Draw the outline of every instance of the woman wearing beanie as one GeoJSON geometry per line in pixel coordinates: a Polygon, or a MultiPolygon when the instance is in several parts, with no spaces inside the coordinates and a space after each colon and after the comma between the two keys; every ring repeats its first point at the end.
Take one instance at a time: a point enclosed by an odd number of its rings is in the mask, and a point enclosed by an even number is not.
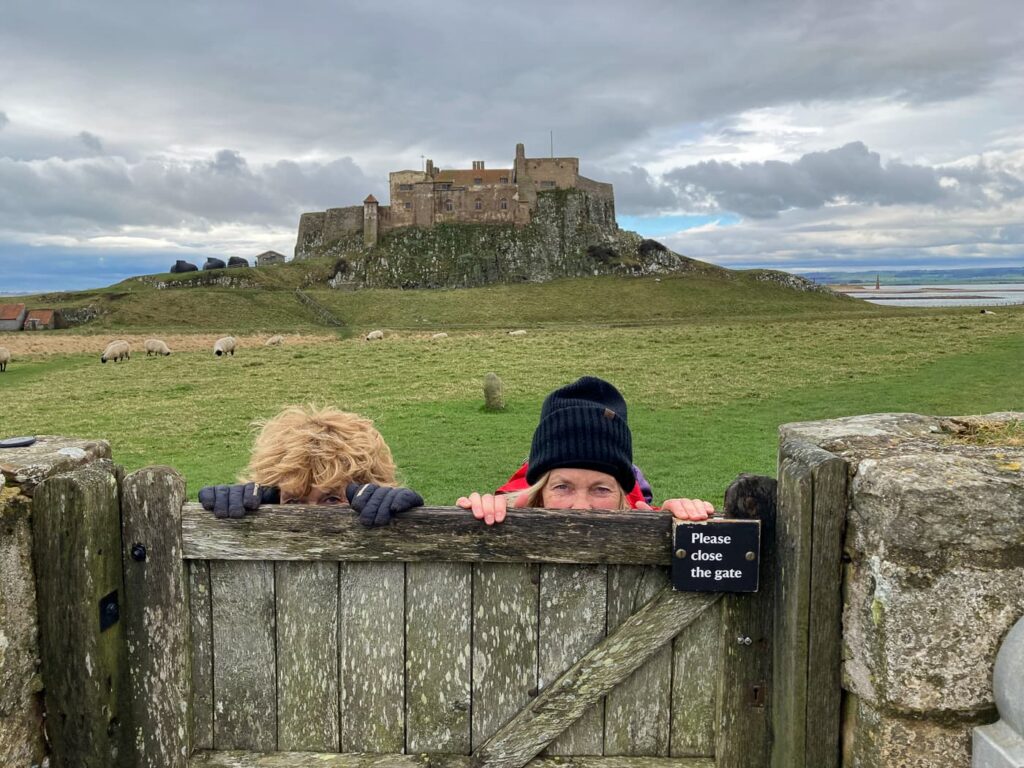
{"type": "MultiPolygon", "coordinates": [[[[607,381],[589,375],[553,392],[543,402],[539,423],[534,433],[526,474],[528,488],[512,498],[511,506],[559,509],[654,509],[646,501],[635,500],[629,490],[636,486],[637,480],[632,462],[632,441],[627,419],[626,403],[617,389],[607,381]]],[[[480,494],[475,492],[457,499],[457,505],[472,510],[474,516],[490,525],[504,521],[510,498],[504,494],[480,494]]],[[[713,512],[712,504],[701,500],[669,499],[661,507],[679,519],[704,520],[713,512]]]]}

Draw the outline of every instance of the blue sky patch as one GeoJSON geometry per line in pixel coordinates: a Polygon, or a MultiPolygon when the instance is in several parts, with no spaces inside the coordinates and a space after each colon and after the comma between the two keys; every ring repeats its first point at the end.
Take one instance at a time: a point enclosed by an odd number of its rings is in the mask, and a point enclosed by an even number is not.
{"type": "Polygon", "coordinates": [[[727,226],[739,223],[740,217],[734,214],[725,213],[710,215],[678,215],[640,216],[620,215],[616,217],[618,225],[624,229],[634,231],[645,237],[662,237],[697,227],[717,222],[721,226],[727,226]]]}

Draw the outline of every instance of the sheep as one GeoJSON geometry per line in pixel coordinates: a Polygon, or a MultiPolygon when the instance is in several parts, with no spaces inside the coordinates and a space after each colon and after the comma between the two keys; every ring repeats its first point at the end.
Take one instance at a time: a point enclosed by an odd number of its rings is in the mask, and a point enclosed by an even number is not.
{"type": "Polygon", "coordinates": [[[101,363],[106,363],[109,359],[118,362],[123,359],[130,359],[130,348],[128,342],[121,340],[116,340],[109,343],[101,356],[101,363]]]}
{"type": "Polygon", "coordinates": [[[163,340],[155,339],[147,339],[144,344],[148,358],[151,354],[167,356],[171,354],[171,351],[168,346],[163,340]]]}
{"type": "Polygon", "coordinates": [[[11,354],[9,350],[5,347],[0,347],[0,372],[5,372],[7,365],[11,358],[11,354]]]}
{"type": "Polygon", "coordinates": [[[435,340],[440,339],[448,338],[448,334],[444,332],[440,332],[432,335],[430,338],[435,340]]]}
{"type": "Polygon", "coordinates": [[[230,353],[233,357],[236,347],[236,339],[232,336],[226,336],[217,340],[214,345],[214,353],[217,357],[230,353]]]}
{"type": "Polygon", "coordinates": [[[513,330],[508,332],[508,335],[514,337],[521,337],[527,335],[527,331],[520,329],[518,330],[513,330]]]}
{"type": "Polygon", "coordinates": [[[384,332],[381,330],[373,330],[366,335],[365,340],[368,341],[382,340],[384,337],[384,332]]]}
{"type": "Polygon", "coordinates": [[[265,346],[278,346],[282,344],[284,340],[283,335],[279,334],[272,336],[265,341],[265,346]]]}

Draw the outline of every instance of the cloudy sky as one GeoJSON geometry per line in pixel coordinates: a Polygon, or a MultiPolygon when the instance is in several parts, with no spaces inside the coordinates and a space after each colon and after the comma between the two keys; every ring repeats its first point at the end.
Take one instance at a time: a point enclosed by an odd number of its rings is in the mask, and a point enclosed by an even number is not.
{"type": "Polygon", "coordinates": [[[769,266],[790,270],[1024,265],[1024,19],[1019,0],[809,2],[658,0],[486,3],[464,1],[362,3],[297,1],[289,3],[14,0],[6,4],[0,29],[0,293],[104,285],[129,275],[166,270],[177,257],[201,263],[207,255],[252,257],[269,248],[291,255],[300,212],[358,203],[370,192],[386,202],[388,170],[419,167],[426,156],[442,167],[508,166],[520,140],[530,155],[554,154],[579,156],[583,175],[615,183],[619,224],[657,238],[679,252],[729,267],[769,266]]]}

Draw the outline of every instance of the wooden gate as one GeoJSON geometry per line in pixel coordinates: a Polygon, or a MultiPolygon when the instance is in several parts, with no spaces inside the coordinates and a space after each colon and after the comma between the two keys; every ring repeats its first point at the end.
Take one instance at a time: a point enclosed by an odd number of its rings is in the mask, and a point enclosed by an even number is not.
{"type": "MultiPolygon", "coordinates": [[[[351,768],[366,766],[580,766],[584,768],[743,768],[837,765],[838,718],[820,723],[817,710],[838,714],[839,691],[809,691],[815,672],[807,595],[814,530],[809,521],[785,524],[785,546],[776,538],[774,481],[738,480],[727,493],[726,515],[762,519],[761,591],[750,595],[679,593],[668,587],[671,517],[660,513],[512,511],[504,525],[488,528],[462,509],[414,509],[386,528],[363,529],[351,511],[327,507],[268,507],[242,520],[220,520],[184,499],[184,483],[174,470],[155,466],[129,475],[120,485],[124,589],[119,624],[107,632],[107,645],[123,644],[127,667],[123,682],[115,673],[95,700],[110,701],[126,730],[119,764],[162,768],[276,766],[351,768]],[[811,760],[810,733],[826,746],[811,760]]],[[[814,466],[789,464],[790,507],[809,517],[814,507],[803,496],[814,466]]],[[[56,665],[76,640],[58,637],[52,653],[44,653],[44,670],[56,665]]],[[[108,711],[95,729],[97,744],[118,725],[108,711]]],[[[117,648],[102,653],[102,663],[116,669],[117,648]]],[[[826,649],[838,659],[837,631],[826,649]]],[[[59,597],[57,583],[39,602],[59,597]]],[[[114,765],[90,758],[74,765],[114,765]]],[[[56,512],[44,524],[60,527],[56,512]]]]}

